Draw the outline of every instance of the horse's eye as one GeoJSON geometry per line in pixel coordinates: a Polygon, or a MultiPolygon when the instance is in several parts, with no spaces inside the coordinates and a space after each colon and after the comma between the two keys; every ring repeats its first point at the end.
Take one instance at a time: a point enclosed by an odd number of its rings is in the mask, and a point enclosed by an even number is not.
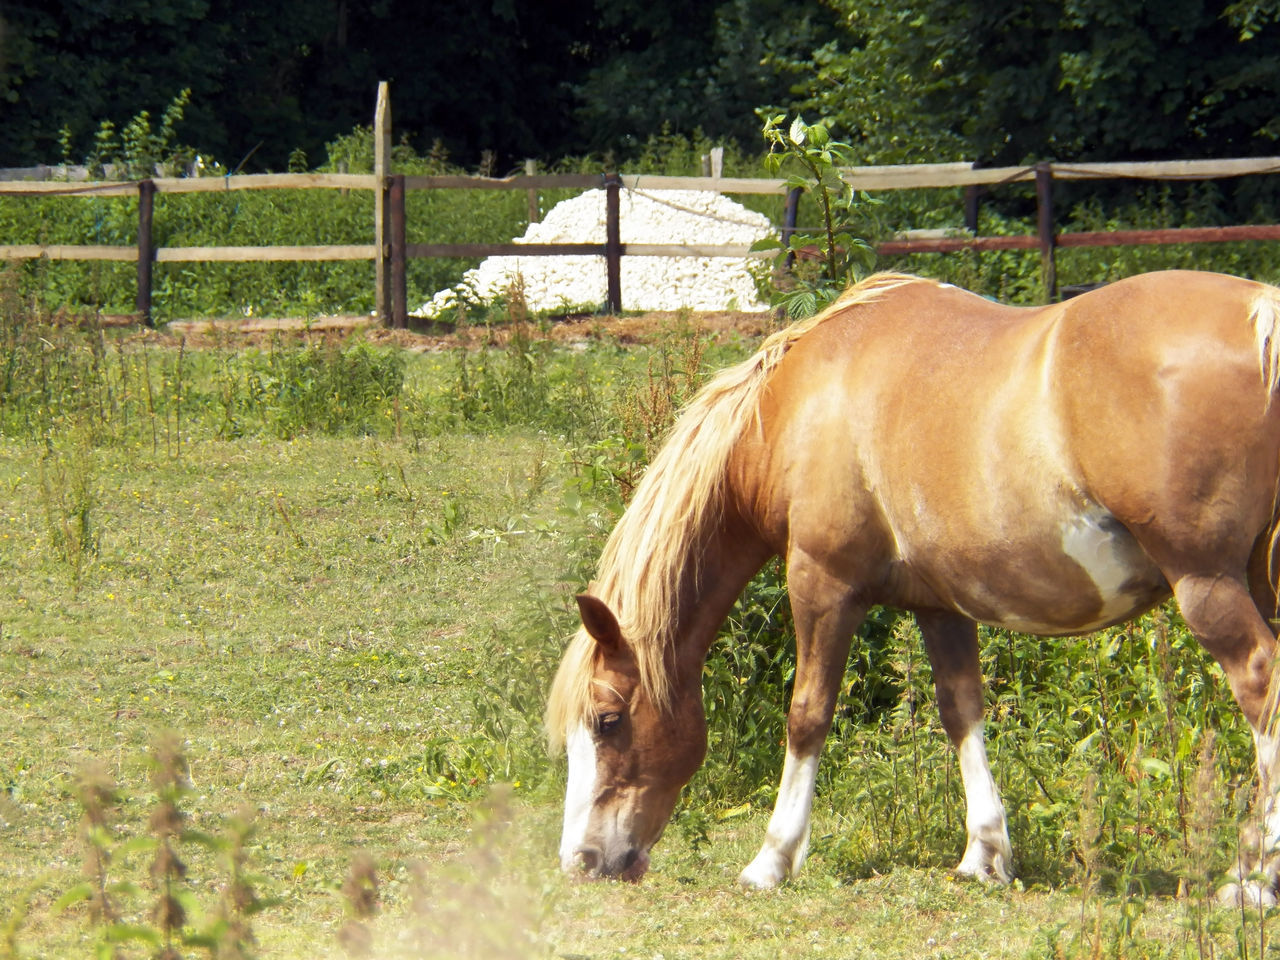
{"type": "Polygon", "coordinates": [[[620,714],[615,712],[601,713],[597,719],[597,730],[600,735],[608,735],[614,732],[620,727],[622,718],[620,714]]]}

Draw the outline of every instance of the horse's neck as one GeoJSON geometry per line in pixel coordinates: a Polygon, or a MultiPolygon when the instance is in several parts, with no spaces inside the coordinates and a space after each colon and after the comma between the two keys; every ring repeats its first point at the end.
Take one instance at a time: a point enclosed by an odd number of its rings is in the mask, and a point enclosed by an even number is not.
{"type": "Polygon", "coordinates": [[[685,670],[695,671],[699,677],[708,651],[718,632],[744,587],[770,556],[771,552],[746,524],[733,517],[718,525],[703,545],[696,574],[691,570],[684,580],[681,590],[677,656],[685,670]]]}

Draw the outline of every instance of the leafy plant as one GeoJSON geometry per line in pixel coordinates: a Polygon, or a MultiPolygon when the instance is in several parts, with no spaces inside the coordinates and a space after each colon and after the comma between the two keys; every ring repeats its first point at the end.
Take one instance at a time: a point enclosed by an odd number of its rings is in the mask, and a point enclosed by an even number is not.
{"type": "Polygon", "coordinates": [[[827,121],[808,124],[798,115],[784,129],[785,115],[768,116],[762,131],[768,150],[763,162],[770,176],[784,176],[788,189],[797,189],[816,198],[821,220],[821,233],[795,232],[784,249],[778,238],[766,238],[753,245],[752,250],[781,249],[775,266],[787,265],[813,245],[817,247],[820,270],[815,274],[804,270],[794,276],[791,288],[777,291],[771,301],[793,318],[812,315],[832,301],[852,282],[873,268],[875,261],[874,247],[851,232],[852,216],[875,202],[863,191],[855,191],[841,176],[837,166],[854,162],[851,145],[831,138],[827,121]]]}
{"type": "Polygon", "coordinates": [[[55,445],[53,433],[46,436],[46,451],[40,462],[39,478],[49,543],[54,554],[69,570],[73,590],[78,590],[87,565],[98,552],[99,536],[95,523],[95,474],[92,446],[85,428],[83,424],[68,431],[65,440],[55,445]],[[64,443],[70,449],[60,449],[64,443]]]}
{"type": "Polygon", "coordinates": [[[274,903],[258,897],[244,868],[244,844],[250,833],[246,820],[235,818],[226,837],[209,836],[191,828],[178,803],[189,791],[185,759],[173,734],[159,737],[152,756],[152,780],[155,796],[146,834],[122,836],[116,820],[123,801],[119,788],[99,766],[82,771],[77,787],[83,813],[81,826],[85,880],[61,893],[52,909],[59,914],[85,903],[96,938],[94,951],[99,960],[118,960],[124,945],[135,944],[145,947],[156,960],[178,960],[190,946],[207,950],[210,957],[249,959],[255,940],[248,919],[274,903]],[[178,856],[179,845],[222,852],[228,873],[220,906],[205,920],[196,919],[199,903],[186,865],[178,856]],[[148,873],[154,900],[148,911],[141,903],[148,885],[116,877],[117,869],[136,853],[152,854],[148,873]]]}
{"type": "MultiPolygon", "coordinates": [[[[158,168],[167,175],[175,175],[195,154],[194,149],[178,144],[177,129],[190,102],[191,92],[189,88],[179,92],[165,108],[158,129],[154,127],[150,113],[145,110],[139,112],[118,131],[112,120],[102,120],[94,134],[92,150],[83,160],[92,178],[137,179],[154,176],[158,168]]],[[[70,129],[64,126],[59,135],[63,163],[69,165],[74,162],[71,155],[73,141],[70,129]]]]}

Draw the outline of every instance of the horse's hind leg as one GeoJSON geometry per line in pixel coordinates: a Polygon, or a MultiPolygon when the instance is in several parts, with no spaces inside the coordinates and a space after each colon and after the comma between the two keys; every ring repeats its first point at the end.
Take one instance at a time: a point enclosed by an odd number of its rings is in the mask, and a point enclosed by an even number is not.
{"type": "Polygon", "coordinates": [[[1208,575],[1186,575],[1173,580],[1174,593],[1188,626],[1223,669],[1254,736],[1259,786],[1257,805],[1258,829],[1246,831],[1235,874],[1240,883],[1225,886],[1219,896],[1225,901],[1248,900],[1268,907],[1276,903],[1277,876],[1280,870],[1280,732],[1277,728],[1276,694],[1280,686],[1272,682],[1276,666],[1276,638],[1256,605],[1259,592],[1255,583],[1253,595],[1242,580],[1218,574],[1208,575]]]}
{"type": "Polygon", "coordinates": [[[1004,808],[988,764],[983,735],[983,691],[976,623],[961,616],[941,613],[917,613],[917,618],[933,670],[937,700],[942,723],[958,754],[966,801],[967,847],[955,872],[987,881],[1010,882],[1012,856],[1004,808]]]}

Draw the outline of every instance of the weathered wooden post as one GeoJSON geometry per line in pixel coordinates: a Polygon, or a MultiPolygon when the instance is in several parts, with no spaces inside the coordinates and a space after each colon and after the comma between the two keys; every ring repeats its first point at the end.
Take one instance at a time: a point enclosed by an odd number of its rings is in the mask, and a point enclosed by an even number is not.
{"type": "Polygon", "coordinates": [[[606,203],[606,242],[605,246],[607,285],[607,308],[611,314],[616,315],[622,312],[621,297],[620,272],[622,249],[620,237],[620,198],[621,178],[616,172],[605,175],[606,203]]]}
{"type": "Polygon", "coordinates": [[[784,262],[786,267],[789,271],[795,262],[795,253],[790,248],[791,237],[795,234],[798,214],[798,206],[802,191],[801,187],[793,187],[788,191],[784,209],[784,221],[780,236],[782,247],[788,251],[784,262]]]}
{"type": "Polygon", "coordinates": [[[389,178],[391,171],[391,115],[388,83],[384,80],[378,84],[374,123],[374,178],[375,307],[378,320],[385,325],[390,325],[393,303],[391,286],[390,253],[389,178]]]}
{"type": "Polygon", "coordinates": [[[147,326],[152,326],[151,301],[153,266],[155,255],[153,240],[153,216],[156,185],[152,180],[146,179],[139,182],[137,257],[137,278],[136,309],[142,320],[147,326]]]}
{"type": "MultiPolygon", "coordinates": [[[[538,192],[535,188],[531,188],[527,191],[528,205],[528,219],[529,223],[534,223],[539,222],[540,218],[539,199],[538,192]]],[[[526,159],[524,168],[526,176],[534,176],[537,172],[537,161],[533,159],[526,159]]]]}
{"type": "Polygon", "coordinates": [[[1041,162],[1035,166],[1035,177],[1037,200],[1037,228],[1042,266],[1042,278],[1049,300],[1053,301],[1057,299],[1056,266],[1055,257],[1056,237],[1054,229],[1052,190],[1053,171],[1051,163],[1041,162]]]}
{"type": "Polygon", "coordinates": [[[389,177],[390,257],[390,277],[392,317],[392,326],[402,329],[407,327],[406,233],[405,188],[405,175],[393,175],[389,177]]]}
{"type": "MultiPolygon", "coordinates": [[[[977,234],[979,221],[981,200],[985,190],[981,185],[969,185],[964,188],[964,220],[966,229],[971,233],[977,234]]],[[[979,169],[979,161],[974,161],[970,168],[979,169]]]]}

